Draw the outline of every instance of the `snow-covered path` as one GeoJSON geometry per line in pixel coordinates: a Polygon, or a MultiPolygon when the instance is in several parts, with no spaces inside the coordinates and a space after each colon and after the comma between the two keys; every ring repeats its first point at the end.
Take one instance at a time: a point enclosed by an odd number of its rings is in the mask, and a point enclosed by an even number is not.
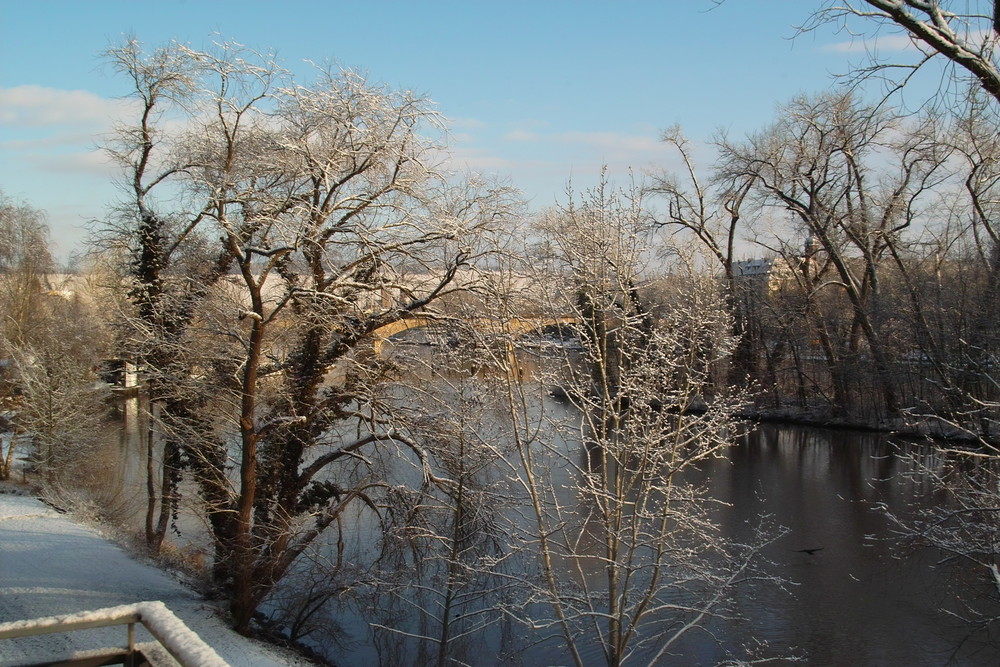
{"type": "MultiPolygon", "coordinates": [[[[228,629],[206,602],[158,569],[138,562],[94,531],[53,510],[35,498],[0,494],[0,622],[12,621],[63,614],[152,600],[160,600],[231,665],[254,667],[306,665],[306,661],[283,655],[275,648],[247,639],[228,629]]],[[[68,635],[56,635],[0,641],[0,665],[7,666],[36,662],[76,651],[125,645],[125,629],[120,627],[82,631],[68,635]]],[[[138,641],[150,641],[147,634],[138,641]]]]}

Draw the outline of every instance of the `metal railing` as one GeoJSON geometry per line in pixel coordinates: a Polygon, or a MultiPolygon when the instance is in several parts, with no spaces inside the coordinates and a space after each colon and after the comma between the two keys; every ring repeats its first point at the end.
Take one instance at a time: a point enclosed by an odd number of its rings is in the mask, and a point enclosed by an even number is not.
{"type": "Polygon", "coordinates": [[[127,626],[127,647],[97,651],[89,651],[56,660],[47,657],[37,664],[95,665],[118,664],[145,664],[145,658],[137,647],[135,639],[135,626],[140,623],[182,667],[230,667],[219,655],[179,619],[161,602],[146,602],[42,618],[0,623],[0,640],[69,632],[87,629],[122,625],[127,626]]]}

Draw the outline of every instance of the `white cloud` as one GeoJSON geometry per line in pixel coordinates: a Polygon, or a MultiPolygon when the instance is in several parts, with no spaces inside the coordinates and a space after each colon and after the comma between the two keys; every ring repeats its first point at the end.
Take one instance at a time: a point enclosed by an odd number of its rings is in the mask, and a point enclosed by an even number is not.
{"type": "Polygon", "coordinates": [[[863,53],[876,51],[881,52],[902,52],[916,49],[909,35],[883,35],[872,37],[857,36],[849,40],[823,45],[822,50],[827,52],[846,53],[863,53]]]}
{"type": "Polygon", "coordinates": [[[565,180],[573,168],[592,169],[596,174],[604,164],[625,170],[629,167],[642,168],[648,165],[662,165],[670,163],[674,156],[674,150],[660,139],[657,131],[631,133],[625,132],[588,132],[580,131],[547,133],[518,128],[501,135],[499,144],[486,145],[476,141],[454,145],[450,161],[478,170],[507,172],[517,180],[524,173],[538,174],[542,169],[552,172],[560,182],[565,180]]]}
{"type": "Polygon", "coordinates": [[[23,85],[10,88],[0,88],[0,122],[8,127],[35,128],[50,126],[87,126],[106,127],[125,114],[132,102],[106,99],[85,90],[63,90],[35,85],[23,85]]]}
{"type": "Polygon", "coordinates": [[[618,153],[657,153],[670,152],[670,148],[656,136],[642,135],[631,135],[613,132],[568,132],[555,135],[555,139],[562,143],[578,144],[595,148],[605,151],[612,151],[618,153]]]}
{"type": "Polygon", "coordinates": [[[570,144],[603,151],[638,153],[660,153],[671,150],[659,138],[657,133],[643,134],[629,134],[617,132],[584,132],[578,131],[546,134],[522,129],[515,129],[503,135],[503,140],[509,142],[570,144]]]}
{"type": "Polygon", "coordinates": [[[464,147],[457,147],[445,157],[449,163],[463,169],[469,169],[482,172],[515,172],[527,166],[541,164],[536,160],[528,160],[514,159],[492,154],[480,148],[464,147]]]}
{"type": "MultiPolygon", "coordinates": [[[[890,53],[899,53],[918,50],[918,47],[929,48],[918,40],[916,44],[909,34],[887,34],[872,36],[857,35],[849,40],[823,45],[820,49],[827,52],[848,53],[865,53],[869,52],[890,53]]],[[[976,29],[962,36],[963,40],[973,48],[978,48],[987,39],[992,39],[992,29],[976,29]]]]}
{"type": "Polygon", "coordinates": [[[11,151],[33,152],[55,150],[66,148],[76,150],[96,144],[98,137],[92,132],[57,132],[37,138],[25,139],[16,139],[5,141],[0,141],[0,149],[11,151]]]}
{"type": "Polygon", "coordinates": [[[520,142],[524,141],[525,142],[537,141],[541,137],[537,133],[521,129],[517,129],[506,133],[503,138],[508,141],[520,142]]]}
{"type": "Polygon", "coordinates": [[[41,154],[30,157],[26,160],[45,173],[87,174],[93,176],[103,176],[108,177],[117,173],[116,166],[104,152],[99,150],[85,151],[57,155],[53,154],[41,154]]]}
{"type": "Polygon", "coordinates": [[[488,127],[488,123],[479,119],[473,118],[452,118],[448,117],[448,122],[451,129],[456,130],[471,130],[480,129],[488,127]]]}

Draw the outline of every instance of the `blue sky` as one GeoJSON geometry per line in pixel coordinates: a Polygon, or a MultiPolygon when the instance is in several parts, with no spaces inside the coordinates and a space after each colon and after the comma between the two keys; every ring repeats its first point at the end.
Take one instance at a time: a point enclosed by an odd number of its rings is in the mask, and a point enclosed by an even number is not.
{"type": "Polygon", "coordinates": [[[556,203],[570,178],[577,188],[592,184],[604,163],[613,177],[671,164],[671,155],[657,139],[662,130],[678,122],[690,139],[707,142],[720,127],[737,136],[769,123],[778,104],[801,92],[815,92],[833,85],[829,74],[846,70],[852,54],[842,46],[848,37],[824,31],[790,39],[819,2],[811,0],[729,0],[718,7],[710,0],[611,1],[395,2],[180,0],[0,1],[0,188],[9,196],[47,211],[58,256],[65,257],[83,242],[83,222],[102,217],[116,196],[111,171],[96,147],[120,107],[114,99],[127,92],[127,84],[101,65],[99,53],[128,32],[152,47],[173,39],[206,48],[218,35],[262,50],[274,48],[286,67],[308,78],[306,59],[366,70],[370,79],[427,94],[451,122],[456,165],[506,176],[539,208],[556,203]]]}

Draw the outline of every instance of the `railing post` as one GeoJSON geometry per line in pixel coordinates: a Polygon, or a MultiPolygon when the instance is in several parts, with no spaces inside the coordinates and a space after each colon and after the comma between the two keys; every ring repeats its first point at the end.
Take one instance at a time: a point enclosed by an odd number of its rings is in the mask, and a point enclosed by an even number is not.
{"type": "Polygon", "coordinates": [[[130,667],[136,667],[135,654],[135,622],[131,622],[127,624],[127,638],[128,652],[126,664],[130,667]]]}

